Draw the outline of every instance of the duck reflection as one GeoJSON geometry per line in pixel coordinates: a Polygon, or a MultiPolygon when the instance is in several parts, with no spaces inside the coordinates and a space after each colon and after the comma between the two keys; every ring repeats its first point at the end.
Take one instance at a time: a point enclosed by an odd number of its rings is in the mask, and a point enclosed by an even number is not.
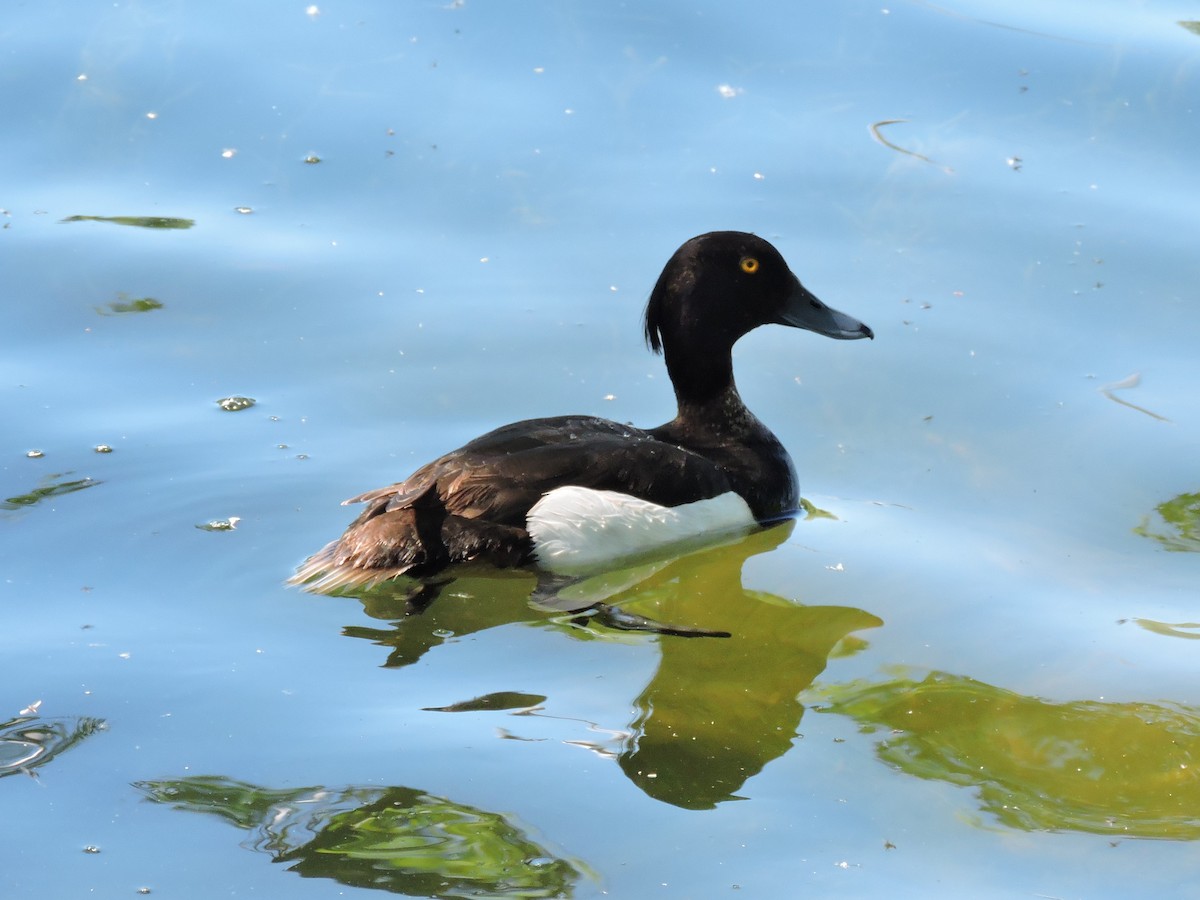
{"type": "MultiPolygon", "coordinates": [[[[625,775],[650,797],[681,807],[704,810],[736,797],[744,782],[790,748],[805,708],[796,698],[824,669],[831,655],[851,652],[862,644],[851,633],[883,624],[880,619],[862,610],[839,606],[808,606],[742,586],[742,567],[750,557],[773,550],[788,537],[794,524],[790,522],[679,558],[612,573],[547,592],[545,584],[535,590],[535,602],[553,614],[539,617],[530,607],[531,576],[458,582],[420,616],[408,615],[404,593],[375,591],[359,597],[369,615],[393,620],[390,629],[352,627],[344,632],[392,648],[386,665],[407,666],[435,646],[468,633],[517,622],[555,629],[576,638],[612,636],[612,628],[648,632],[642,639],[659,643],[660,661],[656,672],[634,702],[636,714],[615,755],[625,775]]],[[[439,708],[441,712],[530,706],[522,700],[499,705],[499,693],[439,708]]]]}
{"type": "Polygon", "coordinates": [[[222,777],[200,776],[172,780],[136,782],[134,786],[150,800],[182,810],[211,814],[251,833],[243,845],[267,854],[303,877],[327,878],[352,887],[379,889],[415,897],[551,898],[571,896],[576,883],[589,872],[582,863],[556,855],[530,838],[523,827],[512,818],[407,787],[356,786],[340,788],[314,787],[277,790],[222,777]]]}

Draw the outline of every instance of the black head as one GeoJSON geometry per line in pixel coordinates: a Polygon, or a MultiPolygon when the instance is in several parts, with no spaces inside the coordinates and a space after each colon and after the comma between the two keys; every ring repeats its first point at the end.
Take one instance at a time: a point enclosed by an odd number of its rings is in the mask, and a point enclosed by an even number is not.
{"type": "Polygon", "coordinates": [[[873,338],[871,329],[859,321],[826,306],[802,286],[780,254],[768,241],[746,232],[709,232],[685,242],[670,258],[651,294],[645,313],[645,336],[650,348],[659,353],[666,345],[669,365],[674,345],[686,346],[690,354],[727,353],[738,339],[761,324],[784,324],[840,339],[873,338]]]}

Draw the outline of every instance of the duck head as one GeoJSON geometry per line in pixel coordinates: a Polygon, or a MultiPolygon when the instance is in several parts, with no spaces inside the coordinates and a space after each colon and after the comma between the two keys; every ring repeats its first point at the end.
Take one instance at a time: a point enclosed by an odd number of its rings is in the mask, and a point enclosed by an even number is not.
{"type": "Polygon", "coordinates": [[[663,353],[677,393],[711,394],[732,384],[731,349],[737,340],[760,325],[779,324],[805,329],[831,338],[846,340],[873,338],[873,331],[861,321],[827,306],[803,286],[775,247],[760,237],[744,232],[720,231],[700,235],[684,243],[669,260],[650,295],[645,314],[645,339],[652,350],[663,353]]]}

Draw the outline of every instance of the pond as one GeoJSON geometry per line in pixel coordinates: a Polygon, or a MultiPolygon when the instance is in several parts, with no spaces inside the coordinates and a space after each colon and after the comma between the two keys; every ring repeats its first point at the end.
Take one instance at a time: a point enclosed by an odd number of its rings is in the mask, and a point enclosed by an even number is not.
{"type": "Polygon", "coordinates": [[[1200,14],[1188,3],[729,3],[433,2],[83,4],[53,0],[4,10],[0,353],[0,791],[7,824],[4,896],[474,896],[1185,897],[1200,875],[1200,408],[1197,403],[1200,14]],[[392,481],[496,425],[533,416],[583,412],[652,427],[675,412],[662,360],[645,350],[639,316],[663,263],[686,238],[714,229],[750,230],[771,240],[814,294],[872,326],[876,341],[843,343],[784,328],[760,328],[734,348],[740,394],[793,454],[806,506],[798,520],[644,567],[608,573],[599,589],[626,615],[731,635],[694,638],[621,628],[531,604],[528,573],[470,572],[420,615],[409,615],[401,585],[330,597],[286,586],[297,565],[351,521],[340,500],[392,481]]]}

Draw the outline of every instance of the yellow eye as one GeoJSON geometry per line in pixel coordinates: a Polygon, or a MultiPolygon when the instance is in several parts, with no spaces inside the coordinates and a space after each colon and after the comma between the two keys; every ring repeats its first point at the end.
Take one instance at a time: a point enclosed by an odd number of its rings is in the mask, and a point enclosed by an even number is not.
{"type": "Polygon", "coordinates": [[[760,263],[757,258],[747,256],[742,258],[740,262],[740,267],[742,271],[748,274],[754,274],[758,271],[760,263]]]}

